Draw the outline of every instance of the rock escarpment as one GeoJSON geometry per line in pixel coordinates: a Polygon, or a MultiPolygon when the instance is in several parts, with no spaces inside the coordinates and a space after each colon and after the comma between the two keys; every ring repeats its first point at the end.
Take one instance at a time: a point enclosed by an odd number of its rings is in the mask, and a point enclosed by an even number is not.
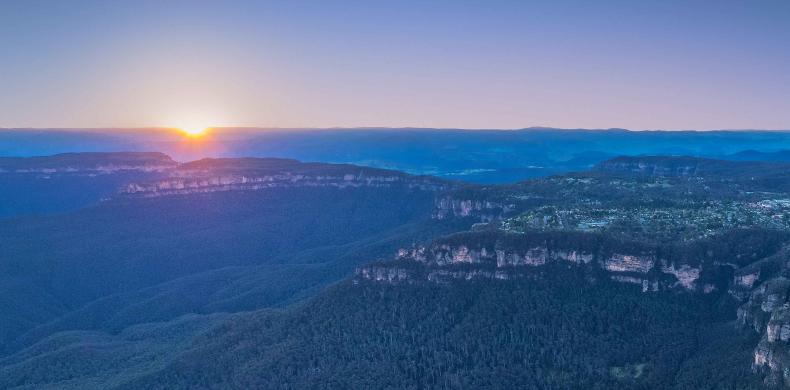
{"type": "Polygon", "coordinates": [[[499,218],[513,211],[515,205],[489,200],[463,199],[451,196],[447,196],[437,199],[434,212],[433,217],[440,220],[454,217],[458,218],[473,217],[477,220],[483,222],[489,222],[499,218]]]}
{"type": "Polygon", "coordinates": [[[358,284],[365,282],[398,284],[459,282],[473,280],[524,280],[527,284],[531,279],[540,278],[543,272],[552,272],[559,267],[585,273],[590,283],[603,278],[619,283],[634,285],[644,293],[671,291],[698,294],[717,294],[719,300],[729,297],[739,303],[736,323],[759,333],[760,341],[754,346],[752,368],[765,375],[766,385],[790,388],[790,250],[781,244],[787,240],[779,233],[752,233],[757,234],[775,234],[776,246],[760,245],[767,250],[760,254],[743,244],[730,246],[730,252],[714,251],[703,243],[695,243],[670,249],[635,243],[620,242],[602,235],[578,233],[553,234],[549,233],[514,234],[497,231],[477,231],[451,235],[426,244],[400,249],[393,260],[358,268],[353,281],[358,284]],[[746,257],[754,257],[757,261],[746,261],[746,257]]]}
{"type": "Polygon", "coordinates": [[[753,360],[753,370],[765,373],[765,384],[774,387],[790,388],[790,253],[785,250],[778,254],[738,271],[735,275],[730,293],[742,303],[738,309],[737,315],[739,324],[756,332],[761,336],[759,343],[754,349],[753,360]]]}
{"type": "Polygon", "coordinates": [[[698,176],[702,174],[707,173],[706,166],[714,160],[706,160],[698,158],[670,157],[659,156],[661,157],[647,156],[645,157],[619,157],[602,162],[596,165],[595,170],[612,174],[631,174],[649,176],[678,177],[685,177],[698,176]]]}
{"type": "Polygon", "coordinates": [[[153,152],[120,152],[118,153],[70,153],[41,157],[0,157],[0,173],[13,174],[26,174],[47,175],[60,174],[91,175],[108,174],[127,171],[146,172],[165,172],[174,169],[179,164],[163,153],[153,152]]]}
{"type": "Polygon", "coordinates": [[[393,261],[362,267],[357,270],[357,278],[383,282],[396,282],[441,281],[449,279],[473,279],[477,278],[504,279],[524,276],[534,269],[550,264],[575,266],[582,270],[602,272],[612,280],[639,285],[644,292],[672,289],[710,293],[718,288],[713,284],[698,282],[703,271],[703,264],[681,263],[661,256],[654,247],[646,245],[622,245],[618,242],[601,236],[589,234],[551,234],[545,233],[523,234],[513,234],[498,232],[468,232],[446,237],[429,244],[400,249],[393,261]]]}
{"type": "Polygon", "coordinates": [[[270,188],[297,187],[326,187],[345,188],[374,187],[378,188],[401,187],[422,190],[439,191],[453,187],[451,183],[430,177],[414,176],[392,171],[346,165],[301,163],[294,160],[274,159],[242,158],[244,159],[206,159],[180,165],[177,169],[173,170],[167,178],[152,182],[127,184],[121,191],[122,194],[147,197],[244,190],[258,190],[270,188]]]}

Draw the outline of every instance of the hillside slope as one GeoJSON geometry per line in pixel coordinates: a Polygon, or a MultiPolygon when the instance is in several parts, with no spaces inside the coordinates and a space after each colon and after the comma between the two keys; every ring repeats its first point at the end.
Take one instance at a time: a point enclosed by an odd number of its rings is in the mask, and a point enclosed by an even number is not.
{"type": "MultiPolygon", "coordinates": [[[[168,235],[179,244],[162,241],[156,255],[96,263],[109,283],[93,286],[97,298],[17,334],[0,363],[0,388],[224,389],[375,388],[689,389],[756,389],[787,384],[790,289],[790,202],[782,163],[752,173],[753,163],[670,157],[615,158],[590,171],[501,186],[456,186],[422,177],[331,174],[316,176],[274,174],[263,181],[233,163],[214,172],[202,162],[164,181],[135,185],[107,205],[130,225],[112,234],[126,246],[139,236],[147,246],[168,235]],[[137,283],[133,288],[112,290],[123,283],[137,283]],[[131,266],[114,276],[118,263],[131,266]],[[324,288],[352,272],[354,276],[324,288]],[[187,210],[201,210],[200,218],[187,210]]],[[[80,280],[80,272],[60,271],[66,281],[80,280]]],[[[63,288],[52,296],[69,297],[77,293],[63,288]]],[[[19,248],[35,248],[17,237],[19,248]]],[[[37,232],[35,223],[21,232],[37,232]]]]}
{"type": "Polygon", "coordinates": [[[173,168],[152,180],[125,184],[111,199],[70,213],[36,217],[22,217],[0,221],[0,287],[0,315],[4,324],[0,332],[0,345],[7,351],[19,349],[57,330],[119,329],[141,322],[168,320],[187,313],[251,310],[297,300],[316,293],[321,287],[351,274],[355,266],[373,259],[391,256],[399,246],[450,230],[450,224],[439,225],[429,221],[436,194],[452,185],[446,182],[388,171],[343,165],[305,164],[290,160],[250,159],[242,160],[205,160],[173,168]],[[176,189],[173,183],[194,183],[176,189]]]}

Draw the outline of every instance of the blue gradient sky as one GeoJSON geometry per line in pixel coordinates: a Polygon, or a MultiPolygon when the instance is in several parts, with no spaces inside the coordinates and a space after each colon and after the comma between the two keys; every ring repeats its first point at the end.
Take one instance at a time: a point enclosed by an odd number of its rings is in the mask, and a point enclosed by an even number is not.
{"type": "Polygon", "coordinates": [[[790,129],[790,1],[241,1],[79,1],[1,0],[0,5],[0,127],[116,127],[200,124],[219,126],[314,127],[337,126],[412,126],[478,128],[517,128],[531,126],[652,129],[692,129],[745,128],[790,129]]]}

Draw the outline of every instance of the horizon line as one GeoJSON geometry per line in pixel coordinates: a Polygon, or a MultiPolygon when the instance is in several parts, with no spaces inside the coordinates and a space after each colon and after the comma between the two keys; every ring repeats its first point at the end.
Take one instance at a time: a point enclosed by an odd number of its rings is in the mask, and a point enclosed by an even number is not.
{"type": "MultiPolygon", "coordinates": [[[[581,127],[573,128],[542,126],[535,126],[516,128],[475,128],[453,127],[425,127],[407,126],[399,127],[377,126],[353,126],[345,127],[341,126],[321,127],[282,127],[260,126],[209,126],[205,129],[214,130],[223,130],[278,131],[321,131],[344,130],[401,130],[406,131],[415,130],[452,131],[500,131],[505,132],[528,131],[539,131],[543,130],[556,131],[625,132],[790,132],[790,128],[747,128],[695,129],[691,128],[685,129],[632,129],[619,127],[601,128],[587,128],[581,127]]],[[[140,131],[179,130],[179,127],[171,126],[127,126],[91,127],[0,127],[0,131],[125,131],[136,130],[140,131]]]]}

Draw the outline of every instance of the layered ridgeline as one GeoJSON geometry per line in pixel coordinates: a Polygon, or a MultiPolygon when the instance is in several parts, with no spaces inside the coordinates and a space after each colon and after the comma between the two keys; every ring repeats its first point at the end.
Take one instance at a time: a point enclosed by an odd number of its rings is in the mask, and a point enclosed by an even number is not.
{"type": "Polygon", "coordinates": [[[177,163],[168,156],[161,153],[129,152],[125,153],[71,153],[42,157],[0,157],[0,218],[20,215],[53,213],[74,210],[112,196],[124,185],[131,182],[153,180],[165,177],[167,172],[176,167],[177,163]]]}
{"type": "Polygon", "coordinates": [[[721,159],[787,161],[790,148],[790,131],[646,131],[536,128],[514,130],[478,130],[411,128],[258,129],[254,128],[214,128],[200,138],[206,142],[187,139],[175,129],[0,129],[0,155],[19,156],[51,155],[57,153],[79,151],[161,151],[180,161],[196,160],[205,156],[228,157],[276,157],[319,162],[338,162],[389,169],[479,183],[509,183],[527,179],[588,169],[595,164],[620,154],[643,155],[682,155],[721,159]]]}
{"type": "Polygon", "coordinates": [[[337,165],[317,163],[300,163],[294,160],[279,159],[237,158],[235,159],[206,159],[182,164],[170,171],[165,179],[147,183],[130,183],[121,189],[121,193],[146,197],[246,190],[257,190],[277,188],[313,187],[317,188],[403,188],[430,191],[442,191],[451,188],[450,183],[429,177],[414,176],[393,171],[344,165],[337,165]]]}
{"type": "Polygon", "coordinates": [[[323,187],[367,187],[410,186],[427,190],[439,190],[448,184],[431,178],[420,178],[392,171],[369,168],[355,168],[351,166],[313,163],[299,163],[295,160],[243,158],[233,159],[207,159],[179,164],[163,153],[136,152],[118,153],[71,153],[40,157],[0,157],[0,218],[21,215],[44,214],[74,210],[114,196],[119,192],[147,196],[153,196],[234,190],[247,190],[304,186],[323,187]]]}
{"type": "MultiPolygon", "coordinates": [[[[205,161],[181,168],[167,179],[127,185],[118,196],[91,211],[111,206],[126,226],[147,223],[148,227],[110,236],[124,247],[146,248],[168,233],[177,233],[151,257],[107,261],[114,266],[134,263],[159,275],[179,274],[177,264],[210,268],[221,262],[243,265],[206,272],[113,294],[97,293],[98,298],[18,335],[0,362],[0,387],[17,388],[380,388],[580,388],[746,389],[785,385],[789,336],[787,267],[790,238],[790,194],[787,190],[786,165],[663,157],[616,158],[585,172],[501,186],[455,186],[431,179],[394,174],[383,181],[384,174],[331,173],[325,181],[293,175],[263,180],[228,161],[205,161]],[[298,224],[300,212],[313,218],[327,214],[334,233],[346,217],[348,234],[372,237],[348,239],[349,244],[327,244],[312,229],[322,221],[298,224]],[[328,277],[309,283],[335,266],[354,275],[304,302],[281,309],[254,309],[289,302],[316,290],[328,277]],[[247,197],[287,190],[287,196],[277,197],[277,213],[250,212],[276,200],[247,197]],[[264,236],[261,224],[278,226],[269,245],[248,244],[264,236]],[[338,196],[289,203],[321,189],[338,196]],[[186,227],[148,231],[160,218],[186,227]],[[204,173],[203,164],[217,164],[217,174],[204,173]],[[277,259],[277,267],[259,264],[269,255],[277,259]],[[331,263],[309,268],[317,258],[331,263]],[[184,248],[201,249],[181,258],[184,248]],[[202,213],[201,218],[190,218],[186,210],[202,213]],[[284,299],[270,300],[276,289],[284,299]],[[273,217],[288,214],[287,224],[273,217]],[[340,208],[348,196],[354,205],[340,208]],[[298,187],[280,187],[290,181],[298,187]]],[[[140,283],[136,273],[111,273],[103,288],[140,283]]],[[[79,293],[77,288],[50,293],[59,297],[79,293]]],[[[67,277],[82,282],[77,271],[67,277]]]]}
{"type": "Polygon", "coordinates": [[[233,312],[286,304],[314,294],[324,286],[351,274],[358,264],[390,256],[399,246],[457,229],[449,224],[431,222],[430,215],[438,193],[454,187],[450,182],[391,171],[346,165],[314,164],[278,159],[209,159],[179,164],[160,154],[121,154],[55,156],[50,158],[8,159],[2,175],[30,175],[30,180],[44,182],[48,186],[38,192],[26,182],[11,182],[0,190],[6,196],[42,196],[56,203],[64,195],[57,183],[109,177],[106,181],[88,181],[87,191],[104,192],[111,188],[111,195],[94,198],[75,211],[0,220],[0,345],[5,353],[16,351],[57,332],[95,330],[117,332],[135,324],[169,320],[188,313],[233,312]]]}

